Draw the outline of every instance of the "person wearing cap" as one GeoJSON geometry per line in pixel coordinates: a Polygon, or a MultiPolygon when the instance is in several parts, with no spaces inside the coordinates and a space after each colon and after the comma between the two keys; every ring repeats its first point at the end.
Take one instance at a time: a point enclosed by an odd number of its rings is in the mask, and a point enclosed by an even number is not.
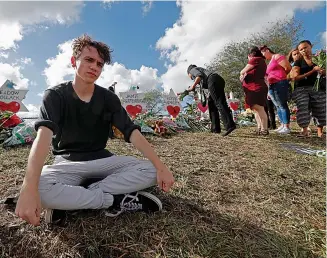
{"type": "Polygon", "coordinates": [[[193,91],[198,84],[199,84],[202,89],[208,89],[209,93],[208,102],[209,113],[212,125],[212,133],[221,133],[220,123],[220,119],[219,114],[220,113],[226,132],[222,135],[225,136],[229,135],[232,131],[236,129],[236,126],[232,116],[231,111],[227,103],[224,89],[225,85],[225,81],[219,74],[211,72],[201,67],[191,64],[187,69],[187,73],[190,78],[194,81],[193,85],[189,87],[188,91],[193,91]]]}
{"type": "Polygon", "coordinates": [[[277,110],[278,117],[281,122],[281,126],[276,130],[277,133],[284,134],[290,134],[290,111],[288,105],[289,88],[290,86],[287,76],[291,70],[291,66],[289,62],[285,56],[274,52],[268,47],[265,45],[260,47],[260,51],[266,59],[270,61],[267,67],[266,73],[269,86],[269,96],[273,102],[277,110]]]}

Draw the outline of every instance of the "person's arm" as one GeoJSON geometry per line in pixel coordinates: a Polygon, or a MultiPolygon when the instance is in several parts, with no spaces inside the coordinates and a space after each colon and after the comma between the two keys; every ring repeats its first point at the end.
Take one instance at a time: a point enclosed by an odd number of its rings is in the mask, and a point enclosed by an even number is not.
{"type": "Polygon", "coordinates": [[[247,73],[252,70],[255,66],[251,64],[247,64],[242,70],[240,73],[240,75],[243,75],[247,73]]]}
{"type": "Polygon", "coordinates": [[[140,132],[140,127],[134,124],[129,117],[125,109],[121,105],[120,99],[116,95],[116,98],[111,99],[111,104],[114,109],[112,117],[112,122],[115,127],[123,133],[125,141],[131,143],[142,153],[145,158],[149,159],[157,170],[157,177],[158,185],[163,191],[168,191],[174,182],[174,179],[172,174],[159,158],[150,144],[140,132]]]}
{"type": "Polygon", "coordinates": [[[20,195],[17,203],[15,212],[17,216],[21,218],[31,224],[36,226],[40,224],[40,220],[41,204],[38,188],[40,176],[45,160],[49,152],[50,144],[53,135],[51,130],[45,127],[41,127],[38,131],[37,136],[33,143],[29,156],[28,160],[27,169],[21,188],[20,195]]]}
{"type": "Polygon", "coordinates": [[[189,71],[189,76],[191,79],[195,78],[193,85],[188,88],[188,90],[189,92],[194,90],[197,85],[200,84],[203,75],[202,74],[197,68],[197,67],[193,68],[189,71]]]}
{"type": "Polygon", "coordinates": [[[192,86],[190,86],[188,90],[189,92],[194,90],[197,84],[198,85],[200,83],[202,79],[200,78],[202,77],[196,77],[194,82],[192,86]]]}
{"type": "Polygon", "coordinates": [[[289,62],[285,57],[285,56],[277,54],[276,54],[275,58],[279,65],[283,67],[287,75],[288,74],[289,74],[292,69],[292,68],[289,62]]]}
{"type": "Polygon", "coordinates": [[[292,69],[292,78],[294,81],[298,81],[302,80],[316,72],[319,71],[320,68],[317,66],[316,66],[310,71],[302,75],[300,73],[300,67],[295,65],[294,65],[292,69]]]}
{"type": "Polygon", "coordinates": [[[33,225],[39,225],[40,221],[41,203],[38,189],[40,176],[45,160],[48,155],[53,134],[57,133],[61,110],[60,99],[58,95],[51,91],[46,91],[43,98],[43,103],[40,110],[40,119],[35,124],[35,128],[37,132],[37,135],[34,141],[29,155],[26,172],[21,189],[20,194],[15,211],[16,215],[33,225]]]}
{"type": "Polygon", "coordinates": [[[320,72],[318,73],[324,76],[326,76],[326,69],[321,68],[318,72],[320,72]]]}
{"type": "Polygon", "coordinates": [[[161,189],[166,192],[168,192],[173,184],[174,182],[174,178],[172,174],[167,167],[160,159],[150,144],[146,139],[140,132],[139,130],[134,130],[131,135],[130,137],[130,141],[135,147],[137,149],[142,153],[144,157],[151,161],[157,171],[157,183],[160,188],[161,189]]]}

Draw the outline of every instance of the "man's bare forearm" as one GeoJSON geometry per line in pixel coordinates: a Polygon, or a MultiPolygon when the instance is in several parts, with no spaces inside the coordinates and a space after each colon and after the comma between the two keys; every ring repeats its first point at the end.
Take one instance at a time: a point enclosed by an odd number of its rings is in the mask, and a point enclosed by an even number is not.
{"type": "Polygon", "coordinates": [[[160,169],[163,165],[162,161],[159,158],[154,150],[151,146],[150,144],[145,138],[139,131],[140,130],[134,130],[131,135],[130,137],[130,141],[135,147],[137,149],[142,153],[144,157],[150,160],[157,169],[160,169]]]}
{"type": "Polygon", "coordinates": [[[52,136],[52,132],[49,128],[41,127],[38,131],[37,136],[33,143],[29,156],[28,160],[27,169],[24,180],[23,185],[34,188],[38,187],[40,175],[46,158],[49,152],[50,144],[52,136]]]}

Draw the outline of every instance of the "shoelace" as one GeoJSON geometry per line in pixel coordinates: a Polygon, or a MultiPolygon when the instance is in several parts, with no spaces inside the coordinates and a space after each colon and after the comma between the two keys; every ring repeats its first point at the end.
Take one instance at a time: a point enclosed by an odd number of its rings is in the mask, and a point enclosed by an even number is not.
{"type": "Polygon", "coordinates": [[[121,202],[120,205],[120,209],[118,212],[114,213],[109,212],[105,212],[105,215],[111,217],[115,217],[121,214],[122,212],[127,211],[133,211],[137,210],[142,209],[142,204],[133,202],[135,201],[138,202],[139,200],[137,196],[138,196],[138,194],[137,192],[135,196],[127,194],[125,196],[121,202]],[[125,203],[125,202],[127,198],[130,198],[131,200],[125,203]]]}

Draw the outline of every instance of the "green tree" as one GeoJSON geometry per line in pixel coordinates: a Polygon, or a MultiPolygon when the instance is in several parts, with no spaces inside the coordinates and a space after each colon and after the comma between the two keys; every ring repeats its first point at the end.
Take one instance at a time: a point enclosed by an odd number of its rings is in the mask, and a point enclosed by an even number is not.
{"type": "Polygon", "coordinates": [[[257,46],[266,45],[275,52],[287,55],[291,49],[295,47],[302,37],[304,30],[301,22],[292,17],[293,18],[287,18],[273,22],[267,24],[261,32],[252,34],[248,37],[238,42],[232,41],[226,44],[220,52],[212,59],[210,63],[206,65],[208,69],[218,73],[226,80],[226,92],[233,91],[236,96],[240,99],[243,99],[244,94],[239,79],[239,72],[244,68],[248,61],[247,56],[248,49],[252,46],[257,46]]]}
{"type": "Polygon", "coordinates": [[[153,115],[159,114],[162,109],[163,109],[164,101],[163,96],[161,92],[157,90],[151,90],[146,92],[145,91],[144,98],[145,99],[143,99],[146,104],[147,111],[153,115]]]}

